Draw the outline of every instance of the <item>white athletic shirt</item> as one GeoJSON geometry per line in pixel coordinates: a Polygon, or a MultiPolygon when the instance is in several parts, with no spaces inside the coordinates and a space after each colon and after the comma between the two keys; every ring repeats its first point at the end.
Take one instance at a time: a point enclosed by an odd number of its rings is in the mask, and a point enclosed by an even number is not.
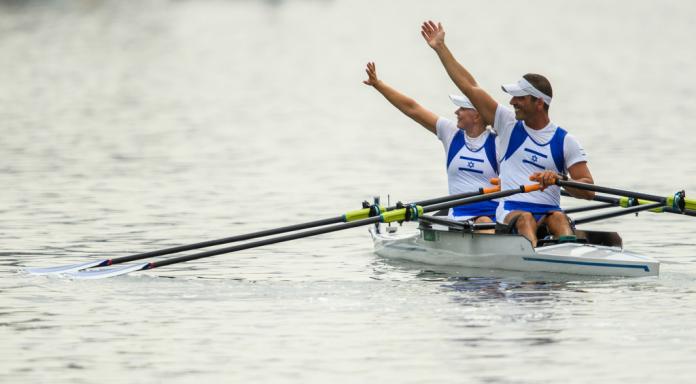
{"type": "MultiPolygon", "coordinates": [[[[539,130],[532,129],[526,126],[523,121],[516,120],[514,111],[499,104],[495,115],[494,128],[498,134],[499,140],[500,177],[502,190],[513,189],[530,183],[529,177],[532,173],[547,170],[551,170],[562,173],[567,173],[567,169],[578,162],[587,162],[587,156],[577,139],[551,121],[546,127],[539,130]]],[[[519,209],[529,211],[533,213],[541,212],[546,208],[558,208],[560,204],[560,188],[556,186],[551,186],[542,191],[514,195],[504,199],[505,203],[501,203],[497,213],[497,221],[502,222],[509,211],[519,209]]]]}
{"type": "MultiPolygon", "coordinates": [[[[491,188],[490,178],[498,177],[497,169],[496,138],[494,133],[489,130],[474,138],[469,137],[464,131],[458,128],[455,121],[441,117],[437,120],[436,127],[437,137],[442,142],[447,158],[448,191],[450,195],[455,194],[477,191],[481,188],[491,188]]],[[[450,209],[450,217],[461,220],[479,216],[493,216],[497,207],[497,202],[482,202],[450,209]]]]}

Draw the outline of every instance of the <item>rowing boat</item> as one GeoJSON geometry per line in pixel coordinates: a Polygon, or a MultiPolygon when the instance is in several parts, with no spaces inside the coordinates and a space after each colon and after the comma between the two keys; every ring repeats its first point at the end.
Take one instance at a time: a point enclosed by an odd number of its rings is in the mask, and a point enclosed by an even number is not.
{"type": "Polygon", "coordinates": [[[383,233],[378,226],[369,229],[376,253],[385,258],[411,261],[426,264],[533,272],[543,272],[601,276],[621,276],[634,277],[658,275],[660,264],[658,260],[623,249],[621,237],[616,232],[607,232],[576,230],[576,237],[573,241],[561,242],[554,240],[540,241],[536,249],[524,236],[513,234],[492,234],[475,232],[473,227],[445,219],[426,216],[420,219],[417,232],[401,233],[394,227],[383,233]]]}

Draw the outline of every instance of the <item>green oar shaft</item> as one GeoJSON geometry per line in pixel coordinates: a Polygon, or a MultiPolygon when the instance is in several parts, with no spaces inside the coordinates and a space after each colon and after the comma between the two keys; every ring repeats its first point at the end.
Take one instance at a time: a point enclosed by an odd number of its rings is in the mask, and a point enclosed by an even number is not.
{"type": "Polygon", "coordinates": [[[617,205],[610,203],[601,203],[603,204],[599,204],[588,206],[579,207],[573,208],[565,209],[562,211],[566,214],[571,214],[588,211],[606,208],[613,207],[617,205]]]}

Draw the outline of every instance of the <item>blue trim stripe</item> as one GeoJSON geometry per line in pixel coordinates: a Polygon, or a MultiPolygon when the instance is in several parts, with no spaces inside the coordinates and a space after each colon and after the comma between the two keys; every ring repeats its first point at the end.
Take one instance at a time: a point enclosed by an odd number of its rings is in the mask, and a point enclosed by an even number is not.
{"type": "Polygon", "coordinates": [[[465,145],[465,141],[464,134],[462,130],[458,130],[455,134],[448,150],[447,163],[447,167],[448,169],[452,161],[461,149],[465,145]]]}
{"type": "Polygon", "coordinates": [[[523,163],[525,163],[530,164],[534,166],[543,170],[547,169],[545,167],[535,163],[525,159],[524,158],[523,163]]]}
{"type": "Polygon", "coordinates": [[[464,168],[460,167],[459,170],[464,171],[470,172],[474,173],[483,174],[483,171],[474,169],[464,168]]]}
{"type": "Polygon", "coordinates": [[[558,172],[565,173],[566,171],[565,167],[566,167],[564,156],[564,140],[567,134],[567,132],[559,126],[550,143],[551,153],[558,172]]]}
{"type": "Polygon", "coordinates": [[[468,160],[473,161],[479,162],[483,163],[484,161],[483,159],[473,158],[464,156],[460,156],[460,159],[468,160]]]}
{"type": "Polygon", "coordinates": [[[501,162],[506,160],[510,158],[514,153],[524,142],[528,136],[524,128],[522,120],[518,120],[513,129],[509,140],[508,147],[505,154],[502,159],[501,162]]]}
{"type": "Polygon", "coordinates": [[[547,262],[551,263],[566,264],[580,265],[591,266],[610,267],[621,268],[627,268],[642,269],[646,272],[650,271],[648,265],[615,264],[595,262],[570,261],[566,260],[560,260],[540,258],[528,257],[523,257],[523,260],[528,261],[547,262]]]}
{"type": "Polygon", "coordinates": [[[499,174],[498,163],[495,139],[497,134],[491,132],[488,137],[484,145],[486,155],[489,163],[492,167],[496,175],[499,174]]]}
{"type": "Polygon", "coordinates": [[[532,150],[528,148],[524,148],[524,151],[529,152],[535,154],[544,158],[547,158],[548,156],[539,152],[532,150]]]}

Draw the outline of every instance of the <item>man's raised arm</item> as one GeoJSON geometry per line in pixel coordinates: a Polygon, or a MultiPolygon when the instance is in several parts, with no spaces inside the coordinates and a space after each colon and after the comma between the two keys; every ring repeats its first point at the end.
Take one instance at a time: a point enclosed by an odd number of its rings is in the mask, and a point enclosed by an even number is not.
{"type": "Polygon", "coordinates": [[[479,87],[472,75],[456,60],[444,42],[445,33],[441,23],[436,24],[432,21],[423,22],[421,33],[428,44],[436,52],[440,59],[448,74],[458,88],[469,98],[480,114],[486,123],[493,125],[496,111],[498,104],[489,94],[479,87]]]}
{"type": "Polygon", "coordinates": [[[366,67],[366,72],[368,76],[367,80],[363,81],[364,84],[371,86],[383,95],[389,102],[403,113],[433,133],[437,135],[436,125],[438,118],[436,114],[418,104],[415,100],[405,95],[378,79],[377,74],[376,67],[374,62],[369,62],[366,67]]]}

